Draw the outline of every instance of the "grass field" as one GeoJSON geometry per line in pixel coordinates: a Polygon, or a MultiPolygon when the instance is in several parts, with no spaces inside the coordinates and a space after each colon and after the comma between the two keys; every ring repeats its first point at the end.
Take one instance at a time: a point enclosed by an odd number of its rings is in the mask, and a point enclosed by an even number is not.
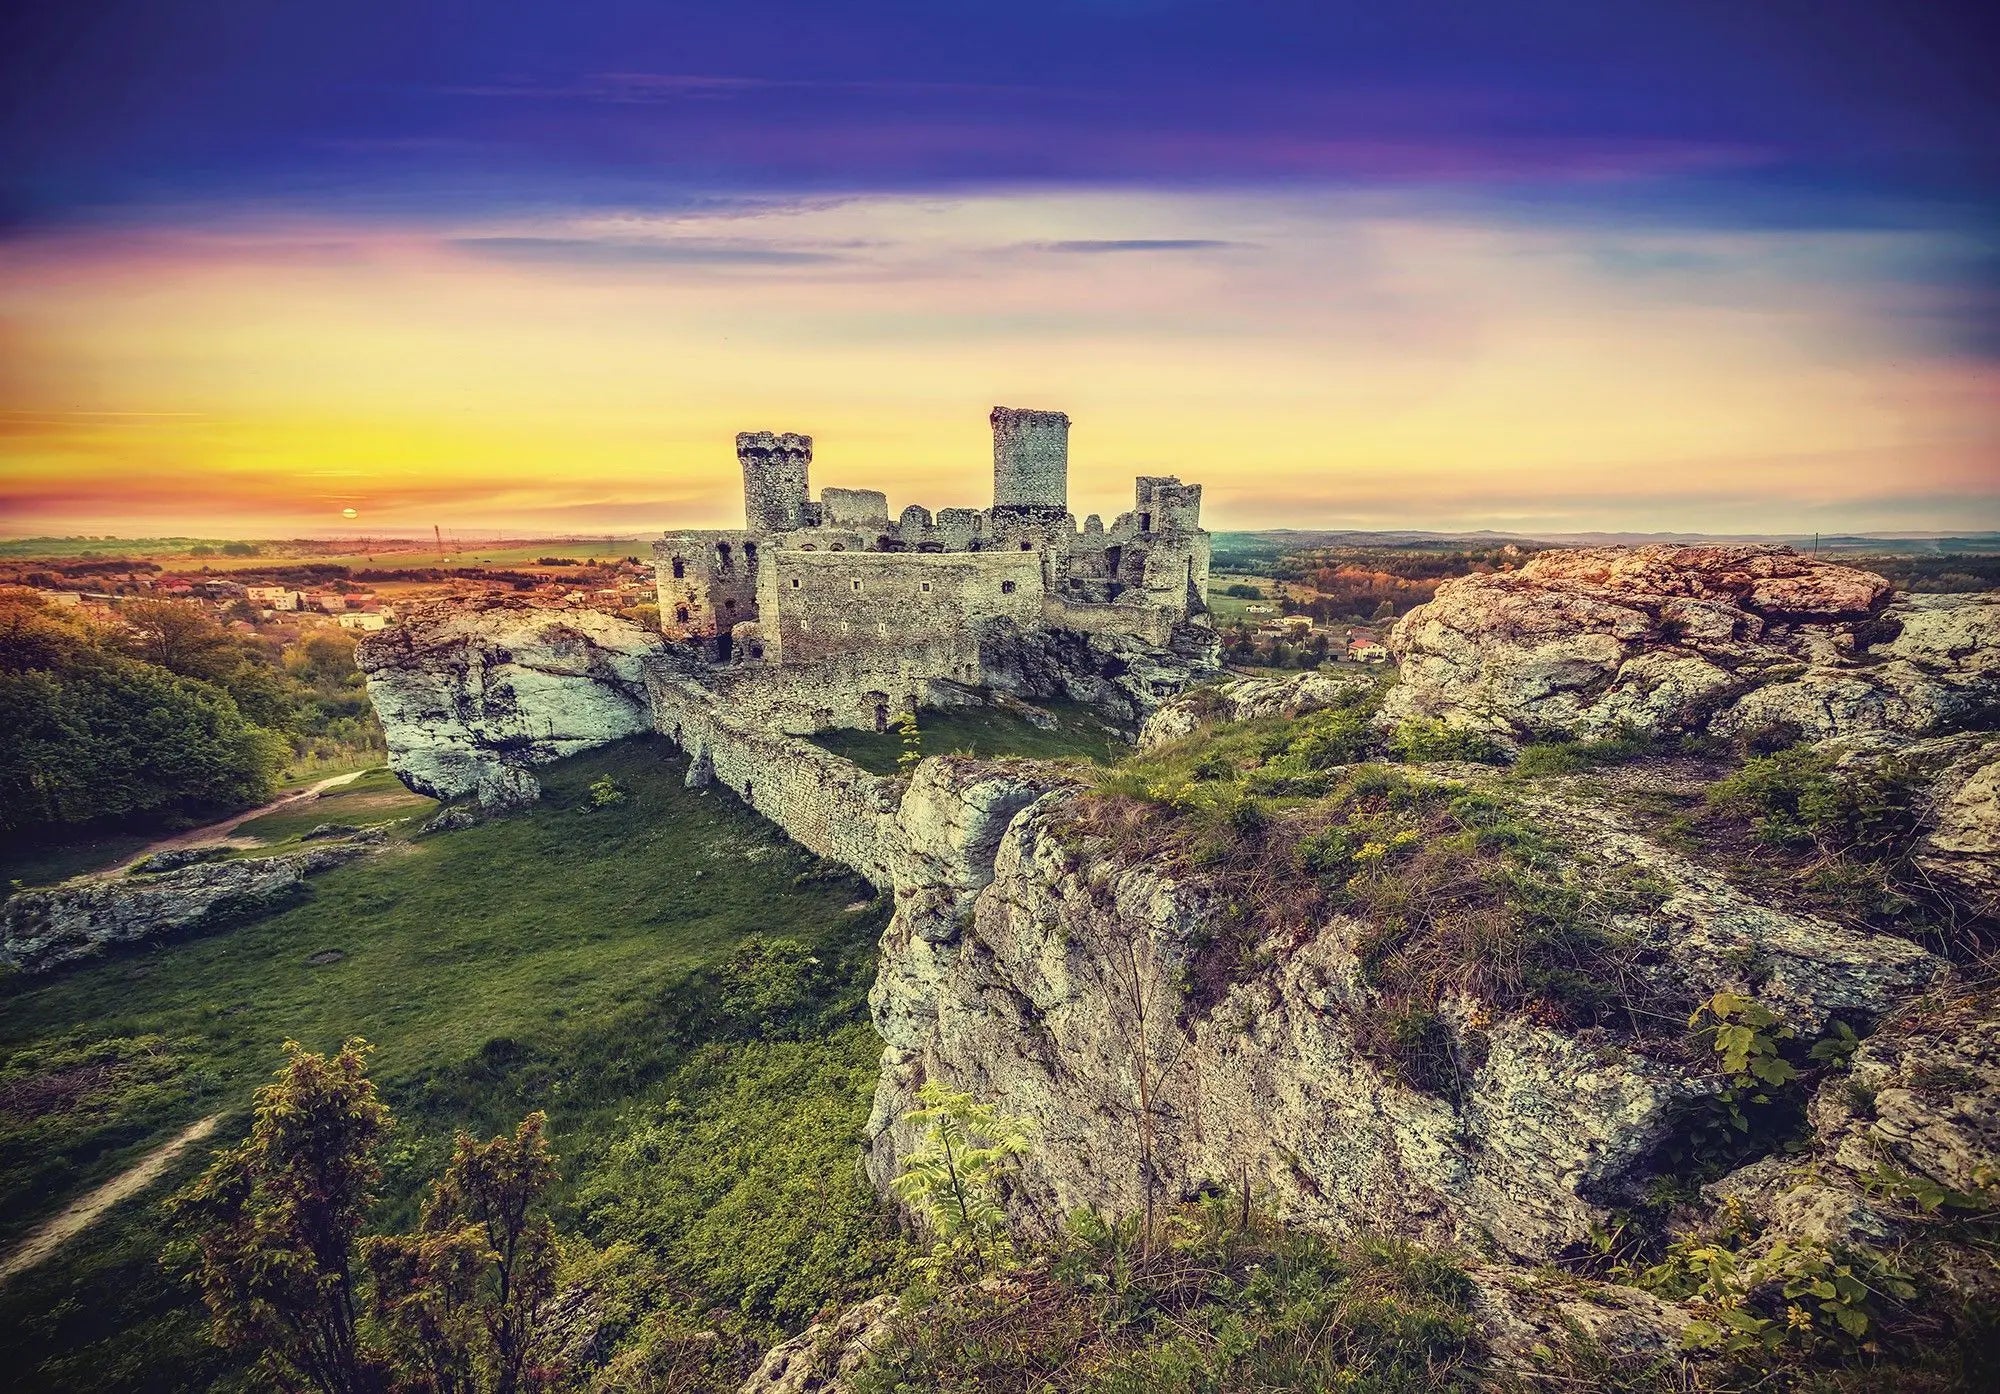
{"type": "Polygon", "coordinates": [[[324,823],[368,827],[403,819],[420,822],[438,808],[437,800],[410,792],[387,768],[369,770],[354,780],[287,807],[239,825],[234,835],[255,838],[269,845],[292,838],[324,823]]]}
{"type": "MultiPolygon", "coordinates": [[[[756,936],[779,936],[811,947],[823,1009],[800,1042],[823,1084],[781,1107],[811,1110],[820,1145],[851,1158],[877,1045],[860,1005],[883,914],[865,885],[793,848],[774,827],[720,793],[689,793],[662,743],[634,740],[547,769],[545,802],[529,813],[417,841],[402,828],[388,853],[319,877],[297,904],[232,928],[108,956],[68,972],[0,983],[0,1242],[6,1242],[205,1113],[229,1112],[217,1142],[240,1134],[251,1090],[270,1072],[287,1037],[322,1051],[357,1033],[377,1044],[372,1071],[403,1124],[390,1155],[391,1213],[403,1213],[459,1126],[491,1134],[533,1108],[546,1108],[572,1184],[599,1162],[648,1099],[742,1085],[685,1073],[712,1026],[716,988],[700,980],[756,936]],[[589,810],[584,787],[606,774],[627,794],[619,804],[589,810]]],[[[239,1367],[207,1348],[199,1307],[161,1271],[163,1196],[202,1165],[191,1155],[145,1195],[122,1206],[55,1259],[0,1286],[0,1357],[18,1389],[201,1390],[239,1367]]],[[[390,816],[411,797],[374,778],[305,814],[274,814],[259,832],[290,836],[315,822],[390,816]]],[[[748,1040],[764,1029],[753,1016],[727,1029],[748,1040]]]]}
{"type": "MultiPolygon", "coordinates": [[[[1045,730],[1008,711],[992,707],[959,707],[923,710],[918,714],[923,753],[929,755],[966,752],[982,756],[1018,756],[1037,759],[1085,758],[1098,763],[1110,762],[1131,749],[1127,743],[1104,725],[1102,718],[1084,704],[1044,701],[1035,704],[1057,717],[1057,729],[1045,730]]],[[[894,774],[905,747],[897,731],[827,730],[810,737],[817,744],[877,774],[894,774]]]]}

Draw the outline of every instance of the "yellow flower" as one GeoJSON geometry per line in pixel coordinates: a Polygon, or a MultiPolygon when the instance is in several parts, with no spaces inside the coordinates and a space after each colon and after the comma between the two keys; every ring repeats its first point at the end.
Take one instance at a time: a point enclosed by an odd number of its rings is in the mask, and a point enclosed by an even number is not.
{"type": "Polygon", "coordinates": [[[1790,1304],[1787,1308],[1787,1323],[1790,1328],[1797,1330],[1803,1330],[1812,1328],[1813,1320],[1810,1314],[1798,1304],[1790,1304]]]}

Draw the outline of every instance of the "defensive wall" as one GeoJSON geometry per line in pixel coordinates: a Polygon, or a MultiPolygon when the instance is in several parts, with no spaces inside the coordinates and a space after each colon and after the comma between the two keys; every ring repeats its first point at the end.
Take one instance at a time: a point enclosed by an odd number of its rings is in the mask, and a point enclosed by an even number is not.
{"type": "Polygon", "coordinates": [[[897,780],[870,775],[858,766],[803,739],[770,729],[756,715],[732,704],[727,693],[656,665],[645,674],[657,730],[689,755],[689,785],[718,782],[783,829],[795,841],[815,853],[851,867],[879,889],[890,889],[898,840],[896,819],[899,797],[897,780]]]}

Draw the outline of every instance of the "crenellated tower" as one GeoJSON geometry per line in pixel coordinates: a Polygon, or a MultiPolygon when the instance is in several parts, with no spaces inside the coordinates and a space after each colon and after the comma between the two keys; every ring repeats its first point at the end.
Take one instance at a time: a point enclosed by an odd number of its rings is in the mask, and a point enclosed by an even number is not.
{"type": "Polygon", "coordinates": [[[763,431],[738,433],[735,444],[743,476],[747,528],[753,532],[791,532],[810,525],[809,476],[813,442],[809,435],[763,431]]]}

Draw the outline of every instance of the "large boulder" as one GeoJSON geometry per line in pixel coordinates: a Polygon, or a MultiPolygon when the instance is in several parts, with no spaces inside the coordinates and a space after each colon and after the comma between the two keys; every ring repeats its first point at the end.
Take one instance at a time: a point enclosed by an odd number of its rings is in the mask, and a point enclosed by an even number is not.
{"type": "Polygon", "coordinates": [[[1138,749],[1152,749],[1190,736],[1204,724],[1234,722],[1281,715],[1294,716],[1338,705],[1375,686],[1375,679],[1349,674],[1303,672],[1282,677],[1248,677],[1227,679],[1211,687],[1198,688],[1167,701],[1145,719],[1137,738],[1138,749]]]}
{"type": "Polygon", "coordinates": [[[2000,672],[2000,605],[1991,596],[1906,598],[1891,605],[1889,583],[1873,573],[1812,558],[1782,546],[1652,546],[1543,552],[1517,571],[1456,578],[1397,623],[1390,640],[1403,674],[1385,709],[1390,717],[1429,716],[1513,736],[1600,735],[1621,727],[1657,734],[1708,729],[1728,735],[1779,726],[1811,739],[1870,729],[1918,736],[1977,722],[1993,709],[2000,672]]]}
{"type": "Polygon", "coordinates": [[[540,788],[529,768],[654,728],[642,665],[663,648],[661,637],[616,617],[585,609],[552,609],[502,599],[440,602],[417,607],[398,625],[363,639],[356,656],[387,739],[390,766],[410,788],[444,800],[474,794],[485,807],[507,807],[534,800],[540,788]]]}

